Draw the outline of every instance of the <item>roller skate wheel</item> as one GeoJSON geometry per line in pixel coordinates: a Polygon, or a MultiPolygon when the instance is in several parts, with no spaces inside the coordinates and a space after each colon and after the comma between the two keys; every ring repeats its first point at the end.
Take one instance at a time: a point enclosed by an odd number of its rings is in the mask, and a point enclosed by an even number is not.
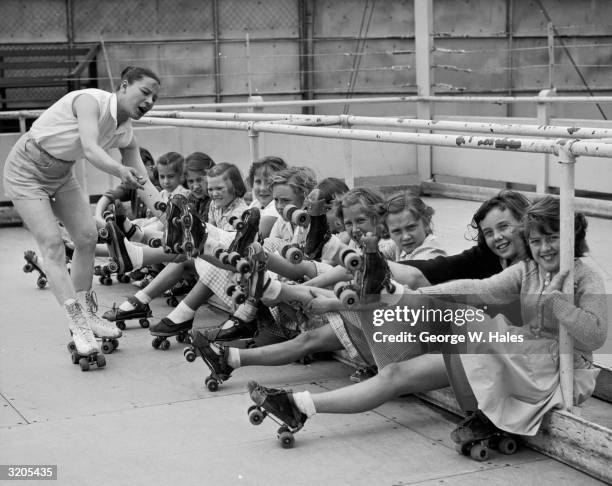
{"type": "Polygon", "coordinates": [[[154,206],[155,209],[163,212],[166,211],[167,207],[167,204],[164,202],[159,201],[155,203],[154,206]]]}
{"type": "Polygon", "coordinates": [[[109,233],[107,229],[105,228],[100,228],[98,231],[98,233],[99,237],[103,240],[107,240],[109,237],[109,233]]]}
{"type": "Polygon", "coordinates": [[[223,264],[227,265],[231,264],[229,262],[229,253],[225,251],[220,254],[220,258],[219,259],[223,264]]]}
{"type": "Polygon", "coordinates": [[[240,260],[236,265],[236,269],[238,272],[243,274],[251,272],[251,266],[249,262],[245,260],[240,260]]]}
{"type": "Polygon", "coordinates": [[[116,324],[116,326],[119,330],[124,331],[126,329],[126,325],[124,321],[117,321],[116,324]]]}
{"type": "Polygon", "coordinates": [[[101,276],[99,279],[100,284],[107,286],[113,285],[112,284],[112,279],[109,277],[105,276],[101,276]]]}
{"type": "Polygon", "coordinates": [[[156,349],[158,349],[160,346],[161,342],[160,338],[156,337],[152,340],[152,347],[156,349]]]}
{"type": "Polygon", "coordinates": [[[455,450],[459,453],[463,455],[468,456],[470,455],[470,444],[455,444],[455,450]]]}
{"type": "Polygon", "coordinates": [[[121,283],[128,283],[130,282],[130,278],[129,276],[124,274],[121,274],[117,276],[118,281],[121,283]]]}
{"type": "Polygon", "coordinates": [[[290,261],[291,263],[295,264],[299,264],[303,259],[303,255],[302,251],[298,248],[290,248],[286,253],[286,259],[290,261]]]}
{"type": "Polygon", "coordinates": [[[231,224],[233,225],[236,230],[237,231],[241,231],[244,229],[245,225],[246,224],[242,221],[236,218],[231,224]]]}
{"type": "Polygon", "coordinates": [[[185,358],[187,362],[191,362],[195,361],[196,357],[196,355],[193,348],[191,347],[186,347],[183,353],[185,358]]]}
{"type": "Polygon", "coordinates": [[[118,339],[112,339],[111,342],[115,350],[116,349],[119,347],[119,343],[118,339]]]}
{"type": "Polygon", "coordinates": [[[255,406],[255,408],[251,407],[249,412],[248,415],[250,423],[254,425],[260,425],[265,417],[263,413],[260,409],[255,406]]]}
{"type": "Polygon", "coordinates": [[[110,261],[108,264],[108,276],[109,274],[118,272],[119,268],[119,267],[118,263],[114,261],[110,261]]]}
{"type": "Polygon", "coordinates": [[[140,318],[139,323],[142,328],[148,328],[149,326],[149,321],[146,319],[141,319],[140,318]]]}
{"type": "Polygon", "coordinates": [[[297,209],[298,208],[294,205],[288,205],[284,208],[283,213],[283,218],[287,221],[291,221],[291,219],[293,214],[297,209]]]}
{"type": "Polygon", "coordinates": [[[308,225],[310,221],[310,218],[307,212],[302,210],[296,210],[292,216],[292,220],[294,224],[304,227],[308,225]]]}
{"type": "Polygon", "coordinates": [[[173,244],[172,251],[173,252],[177,254],[181,254],[185,252],[185,251],[182,245],[178,243],[174,245],[173,244]]]}
{"type": "Polygon", "coordinates": [[[499,441],[498,445],[498,449],[501,453],[506,455],[510,455],[514,454],[517,450],[518,446],[516,440],[510,437],[504,437],[499,441]]]}
{"type": "Polygon", "coordinates": [[[185,242],[183,246],[183,251],[186,253],[190,253],[190,254],[194,251],[195,247],[192,242],[185,242]]]}
{"type": "Polygon", "coordinates": [[[343,260],[345,268],[349,269],[350,270],[356,270],[361,268],[362,263],[362,259],[359,254],[352,252],[354,253],[349,253],[343,260]]]}
{"type": "Polygon", "coordinates": [[[78,361],[80,367],[82,371],[88,371],[90,368],[89,362],[88,358],[84,357],[81,357],[78,361]]]}
{"type": "Polygon", "coordinates": [[[282,448],[286,449],[293,448],[295,440],[292,432],[285,427],[281,427],[278,432],[278,440],[280,441],[282,448]]]}
{"type": "Polygon", "coordinates": [[[178,306],[178,299],[175,297],[173,296],[166,299],[167,306],[176,307],[178,306]]]}
{"type": "Polygon", "coordinates": [[[218,259],[220,259],[221,254],[226,251],[225,248],[220,247],[216,247],[213,251],[213,256],[218,259]]]}
{"type": "Polygon", "coordinates": [[[76,350],[72,352],[71,353],[71,360],[73,364],[78,364],[79,362],[79,356],[77,355],[76,350]]]}
{"type": "Polygon", "coordinates": [[[100,265],[96,265],[95,267],[94,265],[94,275],[99,276],[102,274],[101,267],[100,265]]]}
{"type": "Polygon", "coordinates": [[[353,306],[359,299],[358,295],[354,290],[350,289],[346,289],[341,293],[340,298],[342,305],[347,306],[353,306]]]}
{"type": "Polygon", "coordinates": [[[237,286],[234,284],[230,285],[226,288],[226,293],[230,298],[237,290],[237,286]]]}
{"type": "Polygon", "coordinates": [[[106,360],[104,355],[102,354],[98,354],[96,357],[96,363],[98,368],[102,368],[106,366],[106,360]]]}
{"type": "Polygon", "coordinates": [[[40,289],[46,288],[45,287],[47,283],[47,279],[43,277],[39,277],[37,280],[37,287],[40,289]]]}
{"type": "Polygon", "coordinates": [[[236,266],[237,262],[240,260],[241,256],[238,252],[231,252],[228,257],[229,264],[232,266],[236,266]]]}
{"type": "Polygon", "coordinates": [[[157,238],[151,238],[148,243],[150,247],[154,248],[158,248],[162,246],[162,242],[161,239],[157,238]]]}
{"type": "Polygon", "coordinates": [[[241,291],[236,291],[232,296],[232,301],[234,304],[239,305],[245,302],[247,297],[245,293],[241,291]]]}
{"type": "Polygon", "coordinates": [[[30,264],[28,263],[23,266],[23,270],[25,273],[29,273],[33,271],[33,266],[30,264]]]}
{"type": "Polygon", "coordinates": [[[101,346],[101,349],[104,354],[108,354],[113,352],[114,348],[113,344],[111,342],[107,341],[105,342],[103,342],[101,346]]]}
{"type": "Polygon", "coordinates": [[[74,351],[76,351],[76,346],[74,342],[75,341],[70,341],[67,345],[68,351],[72,353],[74,351]]]}
{"type": "Polygon", "coordinates": [[[218,391],[219,385],[219,383],[215,378],[209,377],[205,380],[205,385],[209,392],[214,392],[218,391]]]}
{"type": "Polygon", "coordinates": [[[165,339],[160,343],[160,349],[164,350],[165,351],[169,349],[171,345],[169,340],[165,339]]]}
{"type": "Polygon", "coordinates": [[[340,295],[346,287],[346,282],[337,282],[334,286],[334,294],[338,299],[340,296],[340,295]]]}
{"type": "Polygon", "coordinates": [[[486,461],[489,457],[489,451],[487,447],[481,444],[476,444],[471,447],[470,453],[470,457],[475,460],[481,462],[486,461]]]}
{"type": "Polygon", "coordinates": [[[178,334],[175,339],[176,339],[177,343],[183,343],[185,342],[185,338],[184,335],[180,334],[178,334]]]}

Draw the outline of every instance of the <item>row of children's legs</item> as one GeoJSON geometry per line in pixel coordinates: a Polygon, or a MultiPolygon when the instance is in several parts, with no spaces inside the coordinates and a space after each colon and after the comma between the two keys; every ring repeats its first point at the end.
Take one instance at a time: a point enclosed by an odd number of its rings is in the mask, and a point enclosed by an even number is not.
{"type": "MultiPolygon", "coordinates": [[[[297,206],[287,206],[280,213],[293,234],[288,238],[275,234],[264,240],[259,233],[260,212],[257,208],[248,209],[231,221],[234,231],[227,232],[206,223],[179,197],[175,196],[163,208],[165,214],[163,231],[149,234],[146,246],[142,244],[144,231],[133,230],[133,223],[109,213],[99,235],[105,240],[117,273],[139,270],[148,264],[166,262],[166,266],[146,286],[120,304],[115,304],[102,316],[121,330],[126,330],[126,320],[139,319],[141,327],[149,327],[153,348],[165,350],[170,347],[169,338],[175,336],[178,342],[185,343],[184,356],[190,363],[201,357],[210,373],[204,384],[212,391],[228,380],[236,369],[247,366],[288,364],[313,354],[343,351],[363,364],[363,370],[356,376],[365,378],[357,385],[316,395],[267,388],[254,382],[249,384],[249,393],[255,404],[249,411],[252,423],[259,424],[266,415],[282,424],[278,434],[284,446],[291,447],[294,435],[314,413],[353,413],[371,409],[396,396],[452,385],[465,412],[473,412],[452,434],[461,452],[482,461],[488,456],[488,447],[496,447],[506,454],[516,450],[514,439],[500,431],[481,413],[459,362],[453,361],[454,352],[432,354],[424,345],[373,341],[371,308],[405,304],[417,308],[412,295],[404,296],[402,288],[412,282],[414,275],[389,263],[375,224],[368,230],[352,200],[345,207],[345,222],[351,221],[357,248],[347,245],[332,232],[321,208],[313,203],[300,213],[297,206]],[[214,296],[230,314],[220,325],[194,329],[195,311],[214,296]],[[151,301],[165,293],[169,304],[177,303],[176,308],[150,327],[151,301]],[[181,303],[175,301],[177,285],[190,289],[181,303]]],[[[427,328],[428,333],[441,332],[442,326],[427,328]]],[[[428,300],[420,306],[441,305],[428,300]]]]}

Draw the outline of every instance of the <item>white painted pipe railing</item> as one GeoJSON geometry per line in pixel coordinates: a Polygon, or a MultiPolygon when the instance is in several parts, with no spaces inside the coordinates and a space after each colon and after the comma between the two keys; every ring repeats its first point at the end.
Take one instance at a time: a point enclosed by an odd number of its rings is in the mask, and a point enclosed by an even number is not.
{"type": "MultiPolygon", "coordinates": [[[[293,125],[268,122],[226,121],[173,119],[145,117],[135,123],[140,124],[162,126],[172,126],[234,130],[242,131],[253,130],[260,132],[329,138],[394,143],[404,143],[420,145],[430,145],[451,147],[538,153],[545,153],[558,155],[560,146],[570,141],[566,140],[556,140],[512,137],[493,137],[475,136],[468,134],[453,135],[352,129],[293,125]]],[[[571,145],[571,152],[573,156],[588,155],[598,157],[612,157],[612,144],[593,141],[582,141],[576,140],[571,145]]]]}
{"type": "Polygon", "coordinates": [[[155,110],[149,113],[145,117],[198,120],[249,121],[268,121],[278,123],[286,122],[291,124],[314,125],[331,125],[383,127],[391,127],[460,132],[500,134],[566,138],[597,139],[612,139],[612,129],[574,126],[561,126],[526,124],[513,124],[425,120],[403,117],[376,117],[345,115],[310,115],[288,114],[250,113],[224,113],[202,112],[166,111],[155,110]]]}

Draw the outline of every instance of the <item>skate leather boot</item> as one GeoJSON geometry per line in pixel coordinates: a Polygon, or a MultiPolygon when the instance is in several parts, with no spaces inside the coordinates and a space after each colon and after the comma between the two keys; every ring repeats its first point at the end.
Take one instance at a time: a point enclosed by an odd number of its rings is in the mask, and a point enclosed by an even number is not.
{"type": "MultiPolygon", "coordinates": [[[[216,391],[219,384],[229,379],[233,370],[227,361],[227,352],[226,348],[211,343],[200,329],[192,331],[192,349],[196,355],[201,357],[210,370],[212,374],[205,380],[205,384],[210,391],[216,391]]],[[[186,348],[185,353],[186,360],[190,359],[187,355],[188,350],[186,348]]]]}
{"type": "Polygon", "coordinates": [[[281,426],[276,433],[283,448],[291,448],[294,444],[294,439],[293,434],[300,430],[305,424],[307,417],[296,405],[291,390],[267,388],[258,384],[254,381],[250,381],[247,386],[251,398],[256,405],[249,408],[248,412],[250,422],[254,425],[259,425],[266,416],[270,416],[271,419],[281,426]]]}
{"type": "Polygon", "coordinates": [[[196,257],[199,255],[204,253],[204,245],[207,239],[206,224],[200,217],[194,205],[186,203],[183,206],[181,221],[183,232],[183,237],[182,250],[190,257],[196,257]]]}
{"type": "Polygon", "coordinates": [[[457,444],[462,444],[487,438],[495,434],[498,430],[488,418],[479,410],[468,415],[451,433],[451,439],[457,444]]]}
{"type": "Polygon", "coordinates": [[[93,355],[99,353],[100,349],[93,333],[86,318],[82,307],[78,301],[76,301],[70,304],[63,304],[69,317],[69,327],[76,350],[80,355],[85,356],[93,355]]]}
{"type": "Polygon", "coordinates": [[[103,320],[97,315],[98,305],[97,297],[93,289],[85,292],[79,292],[79,300],[83,301],[83,308],[85,316],[95,337],[109,339],[116,339],[122,336],[121,330],[107,320],[103,320]]]}
{"type": "Polygon", "coordinates": [[[113,304],[113,308],[105,312],[102,317],[111,322],[115,322],[116,326],[121,330],[125,330],[125,320],[138,319],[141,327],[145,328],[149,327],[149,323],[148,318],[152,317],[152,313],[148,304],[144,304],[133,296],[128,296],[127,301],[135,308],[127,311],[121,309],[115,304],[113,304]]]}
{"type": "Polygon", "coordinates": [[[255,242],[261,242],[261,238],[259,232],[260,212],[258,208],[252,208],[245,211],[240,218],[230,218],[230,222],[236,229],[236,234],[234,239],[227,249],[219,248],[215,249],[213,253],[223,264],[234,266],[239,273],[246,273],[252,271],[247,259],[249,246],[255,242]]]}
{"type": "Polygon", "coordinates": [[[350,306],[358,302],[371,302],[377,300],[380,293],[384,290],[391,294],[396,292],[395,286],[391,281],[391,274],[386,260],[378,248],[378,237],[369,233],[362,238],[364,252],[360,259],[360,264],[355,266],[353,281],[348,285],[340,281],[334,289],[336,295],[344,305],[350,306]]]}
{"type": "Polygon", "coordinates": [[[328,224],[326,214],[331,208],[331,204],[323,198],[320,190],[315,188],[308,196],[306,202],[307,211],[310,217],[310,224],[303,250],[304,254],[308,259],[315,260],[320,260],[324,246],[331,237],[331,231],[328,224]]]}
{"type": "Polygon", "coordinates": [[[164,231],[162,243],[164,250],[168,253],[183,253],[183,231],[182,218],[185,206],[187,205],[187,197],[178,194],[171,197],[168,203],[157,204],[156,209],[164,209],[166,217],[166,226],[164,231]]]}
{"type": "Polygon", "coordinates": [[[126,248],[125,241],[125,235],[116,223],[114,213],[110,210],[104,213],[106,221],[106,226],[98,231],[99,240],[107,244],[110,256],[110,263],[104,269],[104,273],[109,274],[113,273],[122,274],[128,273],[134,268],[126,248]]]}
{"type": "Polygon", "coordinates": [[[168,350],[170,347],[169,337],[176,336],[176,341],[179,343],[185,343],[189,344],[191,341],[191,336],[189,332],[192,328],[193,324],[193,318],[183,322],[175,323],[167,317],[164,317],[161,321],[151,327],[150,332],[153,337],[152,345],[154,349],[168,350]]]}

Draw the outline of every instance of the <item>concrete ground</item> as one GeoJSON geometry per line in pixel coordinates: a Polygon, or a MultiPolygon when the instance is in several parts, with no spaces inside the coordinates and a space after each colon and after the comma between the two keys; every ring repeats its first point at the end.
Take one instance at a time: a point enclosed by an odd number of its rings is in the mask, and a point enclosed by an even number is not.
{"type": "MultiPolygon", "coordinates": [[[[66,347],[68,338],[64,315],[49,289],[37,290],[34,275],[22,273],[23,251],[34,247],[32,238],[23,228],[4,228],[0,230],[0,336],[0,464],[57,464],[59,484],[160,484],[279,485],[292,484],[409,485],[598,484],[593,478],[527,448],[510,457],[494,453],[489,461],[479,463],[457,454],[448,436],[457,418],[410,397],[394,400],[373,411],[354,415],[323,415],[313,417],[296,436],[296,446],[290,450],[282,449],[275,439],[277,425],[267,418],[258,428],[249,423],[246,411],[251,403],[245,391],[248,380],[253,378],[269,386],[289,386],[296,390],[320,391],[348,385],[352,369],[336,361],[318,361],[306,366],[298,364],[270,368],[258,367],[240,369],[215,393],[208,392],[203,383],[208,371],[200,360],[190,364],[183,359],[182,346],[174,342],[168,351],[153,350],[149,332],[130,322],[118,350],[107,357],[108,367],[84,373],[71,363],[66,347]]],[[[444,199],[427,200],[437,210],[434,219],[437,232],[451,253],[471,245],[463,239],[465,228],[478,203],[444,199]]],[[[612,290],[612,257],[609,253],[612,221],[590,218],[589,240],[593,256],[606,279],[608,291],[612,290]]],[[[94,281],[102,311],[136,291],[134,286],[116,283],[107,288],[94,281]]],[[[196,317],[201,324],[217,324],[223,317],[204,307],[196,317]]],[[[161,298],[153,302],[154,320],[165,316],[170,310],[161,298]]],[[[598,360],[610,364],[611,338],[598,360]]]]}

